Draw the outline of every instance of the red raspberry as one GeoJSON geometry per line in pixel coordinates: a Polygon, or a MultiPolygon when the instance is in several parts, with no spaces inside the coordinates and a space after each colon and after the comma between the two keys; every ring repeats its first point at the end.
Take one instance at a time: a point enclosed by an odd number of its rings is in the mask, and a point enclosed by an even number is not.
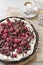
{"type": "Polygon", "coordinates": [[[22,47],[19,47],[16,52],[18,53],[18,54],[22,52],[22,47]]]}
{"type": "Polygon", "coordinates": [[[17,28],[16,33],[19,33],[20,30],[18,29],[17,28]]]}
{"type": "Polygon", "coordinates": [[[29,38],[27,34],[26,37],[23,38],[23,40],[27,40],[29,38]]]}
{"type": "Polygon", "coordinates": [[[6,54],[5,52],[6,56],[7,56],[11,55],[10,54],[8,51],[6,54]]]}
{"type": "Polygon", "coordinates": [[[24,27],[24,30],[28,30],[28,28],[26,27],[24,27]]]}
{"type": "Polygon", "coordinates": [[[24,24],[23,20],[22,22],[21,20],[21,26],[25,25],[24,24]]]}
{"type": "Polygon", "coordinates": [[[0,34],[1,35],[2,35],[1,31],[0,34]]]}
{"type": "Polygon", "coordinates": [[[10,30],[6,29],[5,28],[4,33],[6,33],[10,30]]]}
{"type": "Polygon", "coordinates": [[[9,50],[9,47],[6,47],[6,52],[10,51],[9,50]],[[7,51],[7,50],[8,50],[8,51],[7,51]]]}
{"type": "Polygon", "coordinates": [[[0,53],[3,54],[4,54],[3,50],[1,50],[0,53]]]}
{"type": "Polygon", "coordinates": [[[20,36],[22,36],[21,32],[19,35],[20,36]]]}
{"type": "Polygon", "coordinates": [[[10,32],[11,32],[15,29],[12,28],[10,28],[10,32]]]}
{"type": "Polygon", "coordinates": [[[3,33],[4,29],[2,29],[4,28],[0,29],[0,32],[3,33]]]}
{"type": "Polygon", "coordinates": [[[1,26],[4,26],[4,23],[1,23],[1,26]]]}
{"type": "Polygon", "coordinates": [[[22,33],[22,36],[25,36],[25,33],[22,33]]]}
{"type": "Polygon", "coordinates": [[[3,41],[2,44],[5,44],[3,41]]]}
{"type": "Polygon", "coordinates": [[[14,44],[13,47],[16,48],[17,48],[17,44],[14,44]]]}
{"type": "Polygon", "coordinates": [[[24,53],[27,54],[27,50],[24,50],[24,53]]]}
{"type": "Polygon", "coordinates": [[[5,48],[5,44],[2,48],[3,50],[5,48]]]}
{"type": "Polygon", "coordinates": [[[28,46],[27,44],[28,50],[31,46],[28,44],[28,46]]]}
{"type": "Polygon", "coordinates": [[[8,26],[12,26],[12,22],[8,19],[10,18],[5,19],[7,20],[7,24],[8,26]]]}
{"type": "Polygon", "coordinates": [[[12,37],[14,36],[10,35],[10,39],[14,38],[12,37]]]}
{"type": "Polygon", "coordinates": [[[15,27],[13,27],[13,28],[15,32],[15,27]]]}
{"type": "Polygon", "coordinates": [[[13,49],[12,47],[9,48],[11,52],[13,49]]]}
{"type": "Polygon", "coordinates": [[[6,26],[2,26],[3,30],[5,27],[6,26]]]}
{"type": "Polygon", "coordinates": [[[32,40],[34,37],[33,33],[31,36],[32,40]]]}
{"type": "Polygon", "coordinates": [[[16,52],[15,54],[11,55],[16,58],[17,56],[16,52]]]}
{"type": "Polygon", "coordinates": [[[19,40],[21,37],[22,36],[18,36],[19,40]]]}
{"type": "Polygon", "coordinates": [[[6,40],[8,43],[10,40],[9,36],[6,40]]]}
{"type": "Polygon", "coordinates": [[[23,42],[22,43],[21,41],[20,46],[26,45],[28,43],[25,41],[23,42]]]}
{"type": "Polygon", "coordinates": [[[2,38],[6,38],[7,37],[7,33],[6,33],[2,35],[2,38]]]}
{"type": "Polygon", "coordinates": [[[20,39],[15,38],[14,41],[15,43],[19,43],[20,41],[20,39]]]}
{"type": "Polygon", "coordinates": [[[9,18],[6,18],[6,21],[9,22],[10,22],[9,18]]]}
{"type": "Polygon", "coordinates": [[[14,35],[16,35],[17,34],[15,30],[14,35]]]}
{"type": "Polygon", "coordinates": [[[19,27],[20,26],[18,22],[17,27],[19,27]]]}
{"type": "Polygon", "coordinates": [[[27,33],[26,31],[26,35],[30,35],[30,34],[29,30],[27,33]]]}
{"type": "Polygon", "coordinates": [[[8,26],[12,26],[12,25],[11,21],[8,25],[8,26]]]}
{"type": "Polygon", "coordinates": [[[7,46],[9,46],[7,42],[5,42],[5,46],[9,47],[7,46]]]}
{"type": "Polygon", "coordinates": [[[20,46],[23,46],[24,45],[22,41],[20,44],[20,46]]]}
{"type": "Polygon", "coordinates": [[[29,38],[25,37],[24,38],[23,40],[27,40],[29,38]]]}
{"type": "Polygon", "coordinates": [[[27,40],[26,36],[25,38],[24,36],[23,40],[27,40]]]}

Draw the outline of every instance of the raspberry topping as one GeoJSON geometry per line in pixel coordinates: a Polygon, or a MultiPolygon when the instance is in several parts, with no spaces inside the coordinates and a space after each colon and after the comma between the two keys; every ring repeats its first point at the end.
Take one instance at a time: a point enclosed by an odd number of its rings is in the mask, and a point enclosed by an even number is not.
{"type": "Polygon", "coordinates": [[[15,49],[18,49],[16,50],[16,53],[12,54],[12,57],[15,57],[16,58],[17,57],[17,54],[25,53],[26,54],[28,50],[30,49],[31,45],[29,44],[30,43],[30,40],[28,41],[29,38],[34,39],[34,34],[33,34],[30,36],[31,32],[30,30],[28,30],[28,28],[25,26],[26,24],[23,21],[20,20],[19,21],[15,20],[15,22],[10,21],[9,18],[6,19],[6,23],[0,23],[0,53],[6,55],[6,56],[10,56],[10,52],[14,52],[15,51],[15,49]],[[17,53],[17,54],[16,53],[17,53]]]}

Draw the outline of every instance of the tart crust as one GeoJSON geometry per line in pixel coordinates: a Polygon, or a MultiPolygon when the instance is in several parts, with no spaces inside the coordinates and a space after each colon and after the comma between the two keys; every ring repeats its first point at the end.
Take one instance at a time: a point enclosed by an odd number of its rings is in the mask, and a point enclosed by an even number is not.
{"type": "MultiPolygon", "coordinates": [[[[33,29],[35,33],[36,37],[36,41],[33,52],[29,57],[22,59],[19,61],[5,61],[0,59],[0,61],[1,61],[8,65],[8,64],[11,65],[11,64],[18,65],[22,65],[26,64],[31,61],[35,59],[36,55],[36,51],[38,44],[38,33],[35,29],[33,25],[29,22],[33,29]]],[[[22,20],[26,20],[24,18],[18,17],[6,17],[9,18],[18,18],[22,20]]],[[[7,18],[3,18],[5,19],[0,20],[0,22],[2,22],[7,18]]]]}
{"type": "Polygon", "coordinates": [[[36,51],[28,60],[21,62],[17,64],[13,63],[9,63],[5,62],[5,65],[24,65],[25,63],[25,65],[29,64],[33,61],[35,60],[36,56],[36,51]]]}

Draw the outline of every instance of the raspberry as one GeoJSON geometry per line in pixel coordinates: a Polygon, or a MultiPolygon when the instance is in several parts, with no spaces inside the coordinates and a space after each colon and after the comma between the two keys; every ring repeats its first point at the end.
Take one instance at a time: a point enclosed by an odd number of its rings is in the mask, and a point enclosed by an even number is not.
{"type": "Polygon", "coordinates": [[[9,36],[6,40],[8,43],[10,40],[9,36]]]}
{"type": "Polygon", "coordinates": [[[22,36],[25,36],[24,32],[23,34],[22,32],[22,36]]]}
{"type": "Polygon", "coordinates": [[[22,47],[19,47],[16,52],[18,53],[18,54],[22,52],[22,47]]]}
{"type": "Polygon", "coordinates": [[[9,18],[6,19],[7,23],[7,24],[9,27],[12,26],[12,23],[9,19],[9,18]]]}
{"type": "Polygon", "coordinates": [[[25,37],[24,38],[23,40],[27,40],[29,38],[25,37]]]}
{"type": "Polygon", "coordinates": [[[10,28],[10,32],[11,32],[15,29],[12,28],[10,28]]]}
{"type": "Polygon", "coordinates": [[[19,36],[22,36],[22,33],[20,33],[19,36]]]}
{"type": "Polygon", "coordinates": [[[7,37],[7,33],[6,33],[2,35],[2,38],[6,38],[7,37]]]}
{"type": "Polygon", "coordinates": [[[8,25],[8,26],[12,26],[12,25],[11,21],[8,25]]]}
{"type": "Polygon", "coordinates": [[[22,43],[21,41],[20,46],[26,45],[28,43],[25,41],[23,42],[22,43]]]}
{"type": "Polygon", "coordinates": [[[28,35],[25,35],[27,36],[23,38],[23,40],[27,40],[28,39],[28,35]]]}
{"type": "Polygon", "coordinates": [[[4,54],[2,49],[0,52],[2,54],[4,54]]]}
{"type": "Polygon", "coordinates": [[[0,34],[1,35],[2,35],[1,31],[0,34]]]}
{"type": "Polygon", "coordinates": [[[9,48],[11,52],[13,49],[12,47],[9,48]]]}
{"type": "Polygon", "coordinates": [[[3,33],[4,29],[2,29],[4,28],[0,29],[0,32],[3,33]]]}
{"type": "Polygon", "coordinates": [[[18,29],[17,28],[16,33],[19,33],[21,31],[18,29]]]}
{"type": "Polygon", "coordinates": [[[19,43],[20,41],[20,39],[15,38],[14,41],[15,43],[19,43]]]}
{"type": "Polygon", "coordinates": [[[9,47],[6,47],[6,50],[8,50],[8,51],[5,52],[8,52],[9,50],[9,47]]]}
{"type": "Polygon", "coordinates": [[[25,25],[24,24],[23,20],[22,22],[21,20],[21,26],[25,25]]]}
{"type": "Polygon", "coordinates": [[[23,46],[24,45],[22,41],[20,44],[20,46],[23,46]]]}
{"type": "Polygon", "coordinates": [[[24,50],[24,53],[27,54],[27,50],[24,50]]]}
{"type": "Polygon", "coordinates": [[[21,37],[22,36],[18,36],[19,40],[21,37]]]}
{"type": "Polygon", "coordinates": [[[34,37],[34,35],[31,35],[32,40],[34,37]]]}
{"type": "Polygon", "coordinates": [[[17,56],[16,52],[15,54],[12,54],[12,56],[16,58],[17,56]]]}
{"type": "Polygon", "coordinates": [[[6,26],[2,26],[3,30],[5,27],[6,26]]]}
{"type": "Polygon", "coordinates": [[[14,36],[15,35],[18,33],[14,32],[14,36]]]}
{"type": "Polygon", "coordinates": [[[27,31],[29,29],[27,27],[23,27],[25,28],[23,29],[27,31]]]}
{"type": "Polygon", "coordinates": [[[30,33],[31,32],[26,32],[26,35],[29,35],[30,33]]]}
{"type": "Polygon", "coordinates": [[[17,26],[19,27],[20,25],[18,22],[17,26]]]}
{"type": "Polygon", "coordinates": [[[31,46],[28,44],[28,46],[27,44],[28,50],[31,46]]]}
{"type": "Polygon", "coordinates": [[[9,47],[7,46],[9,46],[7,42],[5,42],[5,46],[9,47]]]}
{"type": "Polygon", "coordinates": [[[8,29],[6,29],[5,28],[4,33],[7,33],[8,31],[8,29]]]}
{"type": "Polygon", "coordinates": [[[9,18],[6,18],[6,21],[9,22],[10,22],[9,18]]]}
{"type": "Polygon", "coordinates": [[[5,44],[2,48],[3,50],[5,48],[5,44]]]}
{"type": "Polygon", "coordinates": [[[14,44],[13,47],[16,48],[17,48],[17,44],[14,44]]]}
{"type": "Polygon", "coordinates": [[[1,23],[1,26],[4,26],[4,23],[1,23]]]}
{"type": "Polygon", "coordinates": [[[9,56],[11,54],[8,52],[4,54],[7,56],[9,56]]]}

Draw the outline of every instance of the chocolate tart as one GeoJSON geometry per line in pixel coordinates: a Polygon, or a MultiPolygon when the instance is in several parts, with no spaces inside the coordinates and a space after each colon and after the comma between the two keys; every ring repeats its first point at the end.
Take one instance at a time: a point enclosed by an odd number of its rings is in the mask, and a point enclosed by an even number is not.
{"type": "MultiPolygon", "coordinates": [[[[26,57],[21,59],[18,61],[14,61],[4,60],[0,59],[0,61],[1,61],[7,64],[12,65],[10,64],[19,65],[23,65],[35,59],[37,46],[38,46],[38,33],[35,29],[33,25],[29,22],[28,22],[34,31],[36,38],[36,39],[33,51],[30,55],[26,57]]],[[[22,20],[27,22],[24,18],[18,17],[8,17],[6,18],[5,18],[1,20],[0,21],[1,22],[2,22],[7,19],[13,18],[18,19],[20,19],[21,22],[22,20]]]]}

